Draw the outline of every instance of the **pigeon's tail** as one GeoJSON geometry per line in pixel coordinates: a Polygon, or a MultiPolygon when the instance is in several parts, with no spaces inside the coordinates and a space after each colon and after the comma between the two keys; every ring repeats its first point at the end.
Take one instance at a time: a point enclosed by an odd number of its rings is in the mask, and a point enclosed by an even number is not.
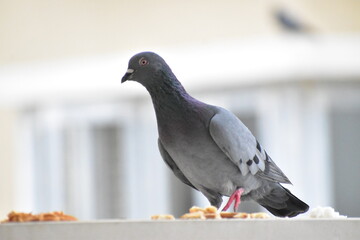
{"type": "Polygon", "coordinates": [[[261,199],[257,199],[257,202],[264,207],[270,212],[274,215],[280,217],[294,217],[301,213],[305,213],[310,207],[305,203],[292,194],[290,191],[279,184],[270,191],[270,193],[264,196],[261,199]]]}

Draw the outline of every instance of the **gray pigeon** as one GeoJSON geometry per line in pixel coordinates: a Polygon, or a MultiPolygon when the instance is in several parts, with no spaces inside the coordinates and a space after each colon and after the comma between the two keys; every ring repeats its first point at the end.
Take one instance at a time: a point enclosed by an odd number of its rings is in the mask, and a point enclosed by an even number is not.
{"type": "Polygon", "coordinates": [[[165,162],[182,182],[199,191],[209,200],[210,204],[219,208],[222,202],[222,196],[230,196],[229,200],[223,210],[227,210],[234,201],[234,211],[236,211],[241,200],[254,200],[273,214],[282,217],[293,217],[308,210],[308,205],[300,200],[279,183],[290,183],[290,181],[272,160],[247,127],[232,113],[226,109],[201,102],[188,94],[165,61],[157,54],[150,52],[142,52],[132,57],[125,75],[122,79],[122,83],[128,80],[132,80],[140,83],[147,89],[151,96],[156,115],[159,135],[158,144],[161,155],[165,162]]]}

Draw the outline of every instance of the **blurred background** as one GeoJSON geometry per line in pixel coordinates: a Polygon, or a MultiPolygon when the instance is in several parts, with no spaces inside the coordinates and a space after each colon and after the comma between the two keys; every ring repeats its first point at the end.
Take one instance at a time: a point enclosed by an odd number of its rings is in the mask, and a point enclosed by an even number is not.
{"type": "MultiPolygon", "coordinates": [[[[133,82],[120,83],[130,57],[140,51],[150,50],[158,53],[166,60],[190,94],[203,101],[224,107],[234,112],[252,131],[278,165],[295,185],[286,187],[311,206],[332,206],[342,214],[360,217],[360,46],[360,1],[354,0],[276,0],[174,1],[94,0],[90,1],[0,0],[0,218],[4,218],[10,210],[39,212],[61,210],[85,220],[105,218],[149,218],[152,214],[169,213],[178,216],[194,205],[205,206],[209,205],[205,197],[179,182],[162,161],[157,148],[157,128],[150,98],[143,87],[133,82]]],[[[262,210],[256,204],[243,203],[239,211],[255,211],[262,210]]]]}

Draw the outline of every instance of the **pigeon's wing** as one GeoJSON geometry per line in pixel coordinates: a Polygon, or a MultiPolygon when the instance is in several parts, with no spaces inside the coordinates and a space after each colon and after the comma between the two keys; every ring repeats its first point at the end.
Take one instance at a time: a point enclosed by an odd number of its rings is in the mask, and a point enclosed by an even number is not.
{"type": "Polygon", "coordinates": [[[159,138],[158,141],[158,145],[160,153],[163,159],[168,166],[173,172],[177,178],[178,178],[184,183],[197,190],[193,185],[184,175],[173,160],[164,147],[159,138]]]}
{"type": "Polygon", "coordinates": [[[291,183],[280,169],[276,165],[257,141],[256,139],[247,127],[232,113],[222,108],[218,108],[217,112],[211,119],[209,125],[210,134],[215,142],[233,163],[238,166],[243,176],[247,175],[249,173],[274,182],[291,183]]]}

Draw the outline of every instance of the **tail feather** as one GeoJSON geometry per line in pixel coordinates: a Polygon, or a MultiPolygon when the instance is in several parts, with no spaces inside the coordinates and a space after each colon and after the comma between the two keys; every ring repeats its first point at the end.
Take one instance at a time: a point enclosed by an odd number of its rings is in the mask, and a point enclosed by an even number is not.
{"type": "Polygon", "coordinates": [[[292,194],[289,190],[283,187],[279,183],[278,188],[274,188],[270,193],[264,196],[260,199],[257,199],[257,202],[264,207],[271,213],[276,216],[281,217],[294,217],[301,213],[305,213],[310,207],[305,203],[292,194]]]}

